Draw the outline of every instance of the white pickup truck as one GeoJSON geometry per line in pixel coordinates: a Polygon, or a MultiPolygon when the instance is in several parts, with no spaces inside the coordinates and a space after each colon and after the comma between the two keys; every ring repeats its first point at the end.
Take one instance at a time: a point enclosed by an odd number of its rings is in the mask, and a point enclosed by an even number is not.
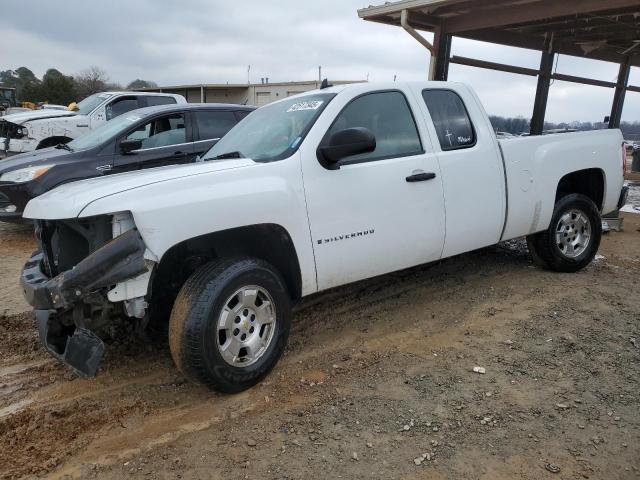
{"type": "Polygon", "coordinates": [[[9,155],[28,152],[43,148],[64,144],[94,129],[112,119],[129,111],[144,107],[168,104],[187,103],[182,95],[162,93],[121,91],[97,93],[90,96],[79,102],[73,110],[48,108],[17,113],[8,114],[0,118],[0,155],[9,155]]]}
{"type": "Polygon", "coordinates": [[[240,391],[260,381],[281,357],[289,332],[292,304],[308,294],[462,253],[525,235],[534,258],[542,267],[565,272],[579,271],[593,259],[601,240],[601,214],[615,210],[623,200],[623,140],[619,129],[529,137],[498,141],[478,99],[470,88],[456,83],[425,82],[419,83],[360,84],[325,88],[275,102],[250,114],[211,149],[198,164],[164,167],[66,184],[30,201],[23,216],[35,219],[40,249],[26,264],[21,278],[27,300],[34,306],[43,343],[57,357],[84,374],[94,375],[105,347],[101,338],[116,319],[140,326],[169,319],[169,343],[175,363],[188,377],[224,392],[240,391]]]}

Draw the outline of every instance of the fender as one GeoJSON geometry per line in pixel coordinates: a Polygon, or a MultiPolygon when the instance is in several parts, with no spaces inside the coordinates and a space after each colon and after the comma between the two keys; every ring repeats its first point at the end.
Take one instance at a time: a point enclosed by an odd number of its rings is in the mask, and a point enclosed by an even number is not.
{"type": "MultiPolygon", "coordinates": [[[[302,296],[317,291],[315,267],[299,163],[301,157],[297,154],[288,159],[270,163],[256,163],[240,158],[241,167],[233,168],[233,160],[227,169],[149,184],[104,197],[92,202],[81,211],[80,217],[99,215],[116,210],[130,212],[147,248],[160,260],[170,248],[189,239],[220,231],[260,224],[279,224],[290,236],[297,253],[301,274],[301,286],[302,296]]],[[[191,168],[198,169],[197,165],[182,167],[187,171],[191,168]]]]}
{"type": "Polygon", "coordinates": [[[273,224],[282,226],[289,234],[299,258],[302,296],[317,291],[315,264],[308,223],[300,163],[300,157],[297,153],[286,160],[261,164],[248,159],[230,159],[146,170],[144,175],[134,172],[65,184],[29,202],[24,213],[25,218],[46,219],[52,215],[56,218],[88,217],[119,212],[130,212],[149,252],[159,260],[172,247],[186,240],[215,232],[259,224],[273,224]]]}

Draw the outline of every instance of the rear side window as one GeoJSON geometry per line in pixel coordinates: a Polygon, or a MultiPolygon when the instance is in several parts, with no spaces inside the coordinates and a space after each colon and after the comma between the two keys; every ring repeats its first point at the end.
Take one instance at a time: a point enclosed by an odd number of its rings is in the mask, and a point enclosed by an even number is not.
{"type": "Polygon", "coordinates": [[[236,111],[235,114],[239,121],[243,119],[251,113],[251,111],[243,110],[239,110],[241,111],[236,111]]]}
{"type": "Polygon", "coordinates": [[[110,120],[118,116],[135,109],[139,108],[138,101],[138,97],[122,97],[116,99],[112,102],[106,107],[106,112],[107,120],[110,120]]]}
{"type": "Polygon", "coordinates": [[[194,114],[199,133],[199,139],[202,140],[222,138],[238,121],[232,111],[196,111],[194,114]]]}
{"type": "Polygon", "coordinates": [[[147,106],[152,106],[172,104],[176,104],[176,101],[174,97],[164,96],[149,96],[147,97],[146,98],[147,106]]]}
{"type": "Polygon", "coordinates": [[[376,149],[372,152],[349,157],[348,162],[356,162],[378,160],[387,158],[407,156],[422,153],[422,148],[416,125],[408,103],[403,94],[397,91],[371,93],[355,98],[340,113],[327,133],[324,141],[328,141],[333,134],[344,129],[356,127],[363,127],[368,129],[374,134],[376,141],[376,149]]]}
{"type": "Polygon", "coordinates": [[[470,147],[476,144],[475,133],[470,119],[468,113],[462,100],[457,93],[450,90],[424,90],[422,94],[434,124],[441,148],[444,151],[470,147]]]}

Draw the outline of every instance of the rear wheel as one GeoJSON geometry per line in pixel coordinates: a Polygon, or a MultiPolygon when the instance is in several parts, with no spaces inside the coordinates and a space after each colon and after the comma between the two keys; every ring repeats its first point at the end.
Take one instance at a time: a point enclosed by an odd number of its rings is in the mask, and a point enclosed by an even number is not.
{"type": "Polygon", "coordinates": [[[215,390],[229,393],[242,391],[254,385],[264,378],[275,365],[282,354],[286,344],[291,323],[290,301],[283,281],[277,271],[267,263],[257,259],[232,260],[228,259],[210,263],[201,267],[188,279],[180,291],[174,305],[169,324],[169,337],[171,353],[178,368],[190,378],[215,390]]]}
{"type": "Polygon", "coordinates": [[[602,230],[601,218],[598,209],[591,199],[581,194],[571,194],[561,198],[556,204],[549,228],[542,232],[527,237],[527,241],[531,255],[534,261],[542,267],[562,272],[574,272],[583,268],[591,262],[598,250],[601,238],[602,230]]]}

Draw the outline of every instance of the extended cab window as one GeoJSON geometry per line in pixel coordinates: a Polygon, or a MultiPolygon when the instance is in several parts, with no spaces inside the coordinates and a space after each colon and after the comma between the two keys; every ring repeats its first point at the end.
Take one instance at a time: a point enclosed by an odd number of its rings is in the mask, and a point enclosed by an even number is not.
{"type": "Polygon", "coordinates": [[[199,140],[216,139],[222,138],[238,121],[232,111],[196,111],[194,114],[199,133],[199,140]]]}
{"type": "Polygon", "coordinates": [[[142,140],[142,145],[141,149],[145,149],[163,147],[179,144],[186,143],[186,135],[184,114],[173,114],[168,116],[157,118],[142,125],[127,135],[126,139],[133,139],[142,140]]]}
{"type": "Polygon", "coordinates": [[[164,96],[147,96],[146,99],[147,106],[153,106],[171,104],[176,104],[176,100],[174,97],[164,96]]]}
{"type": "Polygon", "coordinates": [[[368,94],[358,97],[346,106],[338,116],[324,138],[323,143],[328,141],[332,134],[347,128],[362,127],[369,129],[374,135],[376,140],[376,149],[372,152],[348,157],[348,162],[358,162],[413,155],[422,153],[422,148],[416,125],[408,103],[404,95],[397,91],[388,91],[368,94]]]}
{"type": "Polygon", "coordinates": [[[138,103],[138,98],[134,96],[130,97],[121,97],[116,99],[112,102],[106,107],[106,115],[108,121],[132,110],[139,108],[138,103]]]}
{"type": "Polygon", "coordinates": [[[457,93],[450,90],[424,90],[422,94],[434,124],[442,151],[472,147],[476,141],[473,127],[467,111],[462,100],[457,93]]]}

